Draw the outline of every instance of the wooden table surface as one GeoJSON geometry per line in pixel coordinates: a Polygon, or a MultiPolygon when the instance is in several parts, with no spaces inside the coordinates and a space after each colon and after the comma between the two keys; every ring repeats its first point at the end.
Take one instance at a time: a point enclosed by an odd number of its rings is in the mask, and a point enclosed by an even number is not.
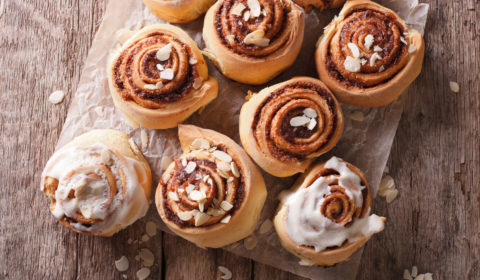
{"type": "MultiPolygon", "coordinates": [[[[372,238],[366,245],[357,279],[401,279],[404,269],[417,265],[420,272],[432,272],[435,279],[480,279],[480,10],[480,0],[422,0],[431,4],[426,31],[426,55],[422,73],[412,86],[392,149],[388,166],[400,192],[399,197],[388,206],[382,197],[375,200],[375,212],[388,218],[386,230],[372,238]],[[457,95],[449,90],[449,81],[457,81],[461,89],[457,95]]],[[[39,190],[40,174],[48,158],[53,152],[90,46],[105,10],[107,0],[17,0],[0,0],[0,31],[1,35],[0,58],[0,112],[1,150],[0,177],[5,179],[0,188],[0,279],[123,279],[114,267],[114,260],[125,253],[132,259],[137,253],[138,246],[127,245],[126,239],[131,236],[141,236],[145,230],[140,226],[128,228],[110,239],[86,237],[63,229],[48,212],[48,200],[39,190]],[[67,93],[65,101],[57,106],[46,101],[50,93],[59,88],[67,93]]],[[[149,243],[157,261],[152,270],[153,279],[215,279],[218,265],[227,266],[233,273],[233,279],[302,279],[291,274],[218,250],[203,250],[179,238],[159,232],[149,243]]],[[[135,279],[135,265],[132,260],[127,279],[135,279]]]]}

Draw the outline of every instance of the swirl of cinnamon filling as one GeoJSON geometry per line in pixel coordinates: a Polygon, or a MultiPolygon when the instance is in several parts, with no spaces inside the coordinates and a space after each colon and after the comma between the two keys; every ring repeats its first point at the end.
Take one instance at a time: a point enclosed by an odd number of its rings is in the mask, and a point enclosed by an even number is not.
{"type": "Polygon", "coordinates": [[[196,110],[205,105],[217,96],[217,84],[215,80],[208,76],[208,69],[201,53],[195,43],[183,30],[174,26],[159,24],[147,26],[136,33],[117,51],[113,53],[110,63],[109,71],[109,81],[111,90],[115,103],[124,114],[145,126],[152,128],[167,128],[175,126],[186,118],[196,110]]]}
{"type": "Polygon", "coordinates": [[[304,21],[302,12],[289,0],[276,1],[272,0],[222,0],[213,5],[207,13],[205,20],[203,36],[206,44],[205,54],[213,61],[224,75],[237,81],[250,84],[261,84],[271,79],[293,63],[300,49],[303,38],[304,21]],[[249,68],[249,73],[245,73],[245,67],[249,68]]]}
{"type": "MultiPolygon", "coordinates": [[[[148,198],[151,179],[150,171],[143,158],[138,158],[127,156],[122,152],[99,142],[88,146],[72,145],[56,152],[49,160],[42,174],[41,190],[51,198],[50,210],[62,225],[81,233],[108,236],[132,223],[137,219],[145,214],[148,208],[148,198]]],[[[119,132],[105,132],[101,131],[83,135],[83,139],[104,134],[123,142],[124,135],[118,136],[119,132]]],[[[75,143],[81,143],[76,138],[75,143]]]]}
{"type": "Polygon", "coordinates": [[[340,13],[339,17],[328,26],[317,50],[316,59],[320,79],[326,83],[338,97],[341,102],[354,105],[367,107],[383,105],[392,101],[410,84],[420,71],[423,57],[423,40],[417,30],[409,30],[402,19],[392,11],[370,1],[364,0],[354,0],[346,4],[340,13]]]}
{"type": "Polygon", "coordinates": [[[312,263],[320,265],[332,265],[348,258],[352,253],[366,242],[373,234],[383,230],[385,218],[370,214],[371,196],[367,182],[362,172],[354,166],[334,156],[330,160],[315,165],[303,176],[299,179],[288,193],[284,196],[278,212],[274,220],[275,226],[284,247],[299,257],[312,263]]]}
{"type": "Polygon", "coordinates": [[[202,150],[193,151],[175,160],[172,167],[162,177],[161,184],[164,210],[167,218],[174,222],[179,226],[184,227],[203,227],[222,222],[228,223],[230,216],[234,214],[243,200],[243,180],[235,162],[228,154],[223,151],[221,146],[217,146],[216,149],[202,150]],[[218,159],[218,155],[224,156],[224,160],[218,159]]]}
{"type": "Polygon", "coordinates": [[[156,204],[161,218],[171,230],[186,239],[200,246],[217,248],[230,244],[246,237],[254,231],[260,215],[266,196],[266,188],[261,173],[241,147],[229,138],[215,131],[200,128],[190,125],[179,125],[179,138],[184,154],[169,165],[163,174],[156,192],[156,204]]]}
{"type": "Polygon", "coordinates": [[[332,94],[320,81],[311,78],[299,77],[265,89],[256,94],[247,102],[242,107],[240,118],[240,133],[243,144],[247,151],[261,167],[270,173],[279,176],[288,176],[298,172],[302,172],[314,158],[326,152],[335,146],[343,131],[343,116],[341,108],[332,94]]]}

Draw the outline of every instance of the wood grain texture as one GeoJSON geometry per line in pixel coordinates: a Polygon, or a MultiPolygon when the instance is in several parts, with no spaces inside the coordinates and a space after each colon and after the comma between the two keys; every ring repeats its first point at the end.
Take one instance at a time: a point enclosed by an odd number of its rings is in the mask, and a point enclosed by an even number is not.
{"type": "MultiPolygon", "coordinates": [[[[1,150],[0,175],[4,180],[0,189],[0,279],[122,279],[122,274],[115,270],[113,261],[123,255],[129,258],[131,267],[126,274],[131,280],[141,264],[134,259],[140,248],[148,248],[154,253],[156,260],[151,273],[153,279],[218,279],[217,266],[222,265],[232,270],[235,279],[302,279],[294,275],[218,250],[203,250],[175,236],[159,233],[147,242],[129,244],[128,239],[139,240],[145,233],[146,218],[109,239],[80,236],[62,228],[49,213],[47,200],[38,189],[40,172],[53,151],[67,112],[71,97],[76,88],[88,50],[102,17],[107,0],[64,0],[60,1],[30,0],[26,1],[0,0],[0,32],[1,36],[0,79],[0,114],[1,150]],[[58,105],[47,103],[48,94],[57,89],[64,90],[67,94],[64,102],[58,105]]],[[[410,89],[405,109],[392,150],[389,168],[400,192],[399,198],[387,205],[380,197],[375,200],[375,212],[388,218],[386,230],[367,243],[357,279],[400,279],[404,269],[416,264],[421,272],[434,272],[434,279],[480,279],[480,133],[480,2],[476,0],[452,1],[426,0],[431,6],[426,32],[426,54],[423,72],[410,89]],[[451,93],[448,81],[457,81],[461,88],[460,94],[451,93]]],[[[153,207],[149,214],[150,219],[156,219],[153,207]]]]}

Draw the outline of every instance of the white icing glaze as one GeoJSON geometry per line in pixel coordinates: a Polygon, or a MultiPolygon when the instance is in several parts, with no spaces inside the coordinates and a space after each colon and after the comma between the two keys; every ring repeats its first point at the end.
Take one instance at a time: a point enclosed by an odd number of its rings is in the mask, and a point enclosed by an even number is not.
{"type": "MultiPolygon", "coordinates": [[[[140,179],[135,168],[140,163],[135,159],[124,156],[122,160],[104,144],[98,143],[85,148],[72,147],[58,151],[48,161],[42,175],[41,189],[44,190],[45,178],[49,176],[58,180],[58,185],[55,195],[55,203],[52,213],[58,220],[65,216],[72,218],[81,215],[86,218],[100,220],[89,227],[74,222],[70,224],[80,231],[91,232],[97,234],[108,233],[117,229],[126,227],[145,215],[149,204],[145,192],[141,186],[144,182],[138,180],[147,180],[147,174],[142,174],[140,179]],[[110,199],[110,186],[106,175],[101,165],[108,166],[115,181],[117,193],[110,199]],[[132,215],[131,210],[132,204],[137,208],[132,215]],[[74,198],[67,198],[72,190],[74,194],[74,198]],[[121,172],[125,178],[125,184],[121,179],[121,172]]],[[[142,168],[137,168],[137,170],[145,170],[142,168]]]]}
{"type": "MultiPolygon", "coordinates": [[[[285,219],[285,228],[290,238],[296,243],[301,245],[312,246],[318,252],[332,246],[341,246],[345,241],[354,242],[364,236],[368,239],[372,235],[383,230],[384,224],[382,218],[376,215],[366,216],[363,218],[355,219],[353,223],[347,227],[336,223],[323,215],[320,209],[327,196],[331,194],[331,187],[328,185],[335,179],[327,177],[319,177],[309,186],[298,190],[286,196],[282,199],[288,208],[285,219]]],[[[338,185],[344,188],[346,193],[349,198],[355,201],[355,208],[361,207],[363,203],[362,189],[360,177],[349,169],[346,163],[335,157],[330,158],[323,167],[335,170],[341,175],[338,177],[338,185]]]]}

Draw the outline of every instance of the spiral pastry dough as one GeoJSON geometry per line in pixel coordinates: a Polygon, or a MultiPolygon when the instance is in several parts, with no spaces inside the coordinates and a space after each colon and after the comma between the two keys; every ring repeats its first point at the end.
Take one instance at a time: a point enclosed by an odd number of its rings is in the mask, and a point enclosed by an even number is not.
{"type": "Polygon", "coordinates": [[[50,210],[63,226],[80,233],[91,235],[110,236],[131,224],[145,215],[148,209],[151,185],[151,174],[150,167],[133,141],[129,139],[127,135],[115,130],[93,130],[78,137],[56,152],[48,161],[42,174],[41,189],[51,200],[50,210]]]}
{"type": "Polygon", "coordinates": [[[261,173],[241,147],[228,137],[211,130],[203,129],[190,125],[179,125],[179,137],[184,155],[172,162],[163,174],[156,192],[156,205],[162,219],[171,230],[186,239],[200,246],[216,248],[228,245],[246,237],[254,231],[266,198],[266,187],[261,173]]]}
{"type": "Polygon", "coordinates": [[[172,25],[160,24],[148,25],[140,30],[124,43],[122,47],[112,53],[109,65],[109,84],[114,103],[121,112],[128,118],[145,127],[155,129],[163,129],[175,127],[200,108],[204,107],[217,96],[218,88],[217,81],[208,75],[207,65],[200,51],[194,41],[181,29],[172,25]]]}
{"type": "Polygon", "coordinates": [[[336,157],[332,158],[326,162],[317,164],[299,178],[290,191],[283,195],[278,211],[274,219],[274,225],[283,247],[298,257],[302,259],[304,263],[325,266],[330,266],[347,259],[374,234],[383,230],[385,218],[370,214],[371,196],[367,182],[362,172],[354,166],[336,157]]]}
{"type": "Polygon", "coordinates": [[[215,63],[217,67],[225,76],[239,82],[256,85],[262,84],[270,80],[294,63],[302,45],[304,30],[304,18],[300,8],[296,7],[290,0],[222,0],[217,2],[207,11],[203,31],[203,35],[206,46],[204,53],[215,63]]]}
{"type": "Polygon", "coordinates": [[[320,10],[324,10],[328,9],[337,8],[344,4],[346,0],[294,0],[294,2],[301,6],[308,12],[314,7],[318,8],[320,10]]]}
{"type": "Polygon", "coordinates": [[[206,12],[209,7],[216,1],[214,0],[144,0],[143,2],[155,16],[166,21],[174,23],[183,23],[193,21],[206,12]]]}
{"type": "Polygon", "coordinates": [[[328,151],[334,147],[342,135],[344,123],[342,109],[333,95],[321,81],[307,77],[297,77],[285,82],[266,88],[255,94],[242,106],[240,114],[240,135],[243,146],[247,152],[261,168],[272,175],[280,177],[286,177],[305,170],[314,158],[328,151]]]}
{"type": "Polygon", "coordinates": [[[334,93],[340,102],[356,106],[365,107],[383,106],[392,102],[414,81],[421,71],[424,52],[424,43],[421,34],[413,29],[408,29],[404,21],[392,11],[380,5],[368,0],[353,0],[347,2],[338,16],[327,27],[324,34],[321,38],[315,55],[317,70],[321,79],[334,93]]]}

